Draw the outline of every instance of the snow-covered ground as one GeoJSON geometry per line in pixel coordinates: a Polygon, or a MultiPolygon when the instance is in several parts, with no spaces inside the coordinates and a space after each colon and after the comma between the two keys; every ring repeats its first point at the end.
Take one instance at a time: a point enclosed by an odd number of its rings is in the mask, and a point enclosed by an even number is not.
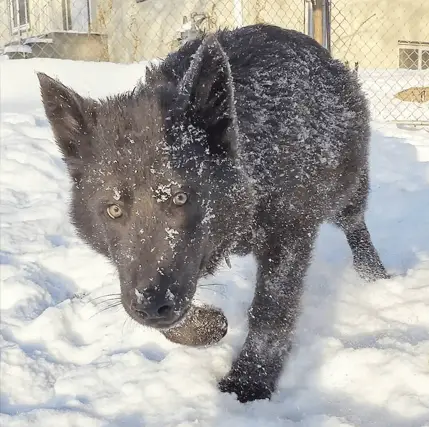
{"type": "Polygon", "coordinates": [[[371,160],[373,187],[368,215],[369,229],[386,265],[396,278],[368,284],[361,281],[351,267],[351,254],[342,233],[330,226],[322,227],[313,263],[308,275],[302,317],[296,333],[296,344],[273,400],[240,404],[232,396],[219,393],[215,383],[226,372],[246,333],[246,310],[252,296],[255,268],[252,257],[232,259],[233,270],[226,267],[207,283],[220,285],[200,289],[199,298],[222,307],[229,319],[230,332],[219,344],[205,349],[194,349],[172,344],[157,332],[133,324],[119,307],[104,311],[94,298],[119,291],[117,275],[104,259],[87,248],[75,235],[67,217],[69,182],[42,109],[34,69],[56,76],[82,93],[100,96],[131,88],[144,73],[144,64],[125,65],[97,64],[49,60],[27,60],[1,62],[1,332],[0,425],[7,427],[39,426],[44,427],[186,427],[191,426],[234,427],[343,427],[348,426],[429,427],[429,132],[402,128],[374,121],[371,160]]]}
{"type": "Polygon", "coordinates": [[[415,70],[393,69],[377,70],[379,69],[366,69],[359,71],[359,76],[363,84],[363,88],[371,102],[371,112],[373,119],[381,121],[416,121],[429,123],[429,102],[422,103],[402,101],[394,96],[406,89],[414,87],[429,87],[429,70],[415,70]]]}

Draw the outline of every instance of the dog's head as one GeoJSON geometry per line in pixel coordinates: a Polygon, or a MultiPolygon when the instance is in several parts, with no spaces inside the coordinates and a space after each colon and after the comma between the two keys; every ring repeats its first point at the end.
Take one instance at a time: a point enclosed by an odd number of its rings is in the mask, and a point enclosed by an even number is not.
{"type": "Polygon", "coordinates": [[[227,57],[216,39],[209,38],[201,44],[184,76],[175,82],[170,81],[162,67],[154,70],[145,85],[138,86],[133,92],[98,101],[82,97],[68,87],[44,74],[38,74],[45,111],[73,182],[71,218],[83,239],[113,262],[119,273],[123,306],[129,315],[139,323],[158,328],[168,328],[180,320],[188,310],[196,289],[197,280],[206,270],[207,265],[224,242],[248,224],[251,201],[247,180],[239,165],[237,128],[232,81],[227,57]]]}

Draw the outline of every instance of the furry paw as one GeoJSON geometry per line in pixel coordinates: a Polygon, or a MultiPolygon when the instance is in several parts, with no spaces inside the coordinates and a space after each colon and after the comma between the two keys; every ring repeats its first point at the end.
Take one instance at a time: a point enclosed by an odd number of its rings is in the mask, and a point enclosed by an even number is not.
{"type": "Polygon", "coordinates": [[[219,382],[218,386],[221,391],[227,393],[235,393],[237,396],[237,400],[243,403],[256,400],[270,399],[272,392],[271,388],[265,383],[259,380],[255,380],[240,373],[231,372],[219,382]]]}

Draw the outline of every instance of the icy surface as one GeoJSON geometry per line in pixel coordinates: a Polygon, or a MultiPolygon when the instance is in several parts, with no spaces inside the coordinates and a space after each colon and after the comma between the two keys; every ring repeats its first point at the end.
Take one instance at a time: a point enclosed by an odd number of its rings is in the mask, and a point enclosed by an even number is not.
{"type": "MultiPolygon", "coordinates": [[[[102,312],[106,305],[99,296],[119,293],[118,277],[110,264],[90,250],[76,237],[67,217],[69,182],[42,108],[34,69],[55,76],[84,95],[102,96],[131,88],[144,73],[143,63],[130,66],[47,60],[2,61],[1,68],[1,300],[1,404],[0,425],[11,427],[36,426],[182,427],[190,426],[243,427],[315,426],[320,427],[354,426],[429,427],[429,135],[428,131],[400,129],[393,125],[374,123],[371,149],[372,191],[367,221],[376,246],[389,271],[396,275],[394,279],[367,284],[361,281],[351,267],[351,255],[342,233],[330,226],[323,226],[306,283],[302,315],[296,335],[296,344],[273,400],[240,404],[231,396],[218,393],[216,383],[229,369],[231,360],[240,348],[246,333],[246,310],[252,298],[255,275],[253,257],[231,258],[232,271],[224,264],[216,277],[203,280],[198,294],[199,299],[222,308],[229,319],[230,332],[219,344],[206,349],[191,349],[172,344],[160,334],[132,323],[120,306],[102,312]]],[[[166,238],[175,237],[166,229],[166,238]]]]}

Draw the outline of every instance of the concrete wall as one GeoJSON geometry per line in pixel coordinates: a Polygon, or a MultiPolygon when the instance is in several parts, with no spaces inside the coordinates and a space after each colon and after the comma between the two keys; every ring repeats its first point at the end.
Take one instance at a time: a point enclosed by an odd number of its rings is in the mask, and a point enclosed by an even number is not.
{"type": "Polygon", "coordinates": [[[242,0],[244,15],[244,24],[263,23],[274,24],[286,28],[288,28],[303,32],[307,32],[304,25],[305,7],[303,0],[242,0]]]}
{"type": "Polygon", "coordinates": [[[58,33],[49,33],[49,37],[54,42],[50,44],[37,43],[32,46],[33,55],[36,57],[41,57],[90,61],[106,61],[110,58],[107,57],[107,36],[96,34],[66,33],[62,32],[58,33]]]}
{"type": "Polygon", "coordinates": [[[183,17],[195,12],[204,11],[208,2],[200,0],[149,0],[139,3],[134,0],[99,0],[98,4],[96,21],[94,25],[95,30],[108,35],[109,49],[109,56],[112,61],[128,62],[164,56],[177,46],[177,37],[183,22],[183,17]]]}
{"type": "Polygon", "coordinates": [[[94,24],[95,30],[108,35],[109,51],[109,56],[112,61],[123,62],[130,62],[146,58],[152,58],[156,56],[163,56],[170,50],[179,20],[192,6],[189,1],[173,0],[149,1],[137,4],[134,0],[99,0],[97,11],[97,18],[94,24]]]}
{"type": "Polygon", "coordinates": [[[99,0],[97,18],[95,26],[97,32],[109,34],[109,54],[112,61],[127,62],[165,56],[170,51],[178,46],[177,38],[183,23],[183,17],[190,17],[192,13],[206,14],[208,18],[200,26],[205,30],[211,31],[217,28],[231,28],[257,22],[266,22],[304,31],[304,6],[302,0],[148,0],[138,3],[134,0],[99,0]]]}
{"type": "MultiPolygon", "coordinates": [[[[183,22],[183,16],[190,16],[192,12],[206,13],[211,19],[202,24],[202,28],[210,30],[221,27],[233,27],[260,22],[270,23],[306,32],[305,21],[305,3],[300,0],[148,0],[138,3],[134,0],[99,0],[97,31],[108,33],[110,60],[126,62],[164,56],[177,46],[176,39],[183,22]]],[[[398,68],[398,40],[429,41],[429,21],[424,18],[429,16],[429,2],[421,0],[332,0],[332,49],[334,56],[351,63],[359,62],[360,68],[398,68]]]]}

